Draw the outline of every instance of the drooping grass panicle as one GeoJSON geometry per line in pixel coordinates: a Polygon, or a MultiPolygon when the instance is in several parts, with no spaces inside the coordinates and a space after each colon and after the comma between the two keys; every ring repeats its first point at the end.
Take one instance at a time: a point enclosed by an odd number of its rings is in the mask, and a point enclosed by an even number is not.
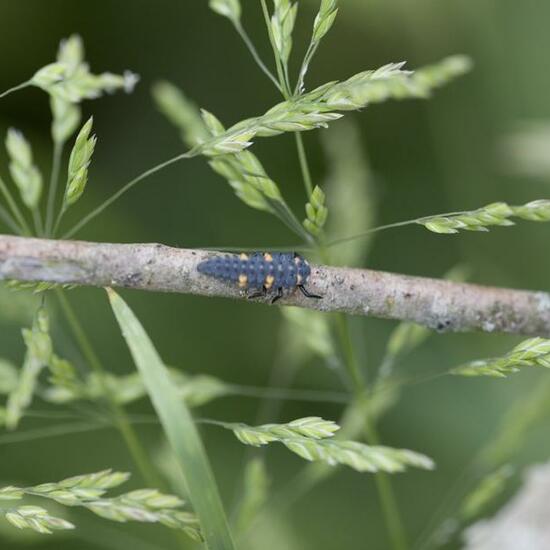
{"type": "Polygon", "coordinates": [[[35,210],[38,206],[42,191],[42,175],[34,163],[31,146],[22,133],[15,129],[11,128],[7,132],[6,143],[6,147],[10,161],[9,166],[10,174],[20,193],[22,202],[31,210],[35,210]]]}
{"type": "Polygon", "coordinates": [[[31,403],[40,372],[50,363],[52,352],[52,344],[49,334],[49,320],[45,310],[40,308],[35,317],[32,329],[23,329],[23,336],[27,350],[24,362],[19,375],[17,384],[8,395],[5,423],[8,429],[15,429],[18,425],[24,411],[31,403]]]}
{"type": "Polygon", "coordinates": [[[446,213],[397,222],[371,228],[361,233],[331,240],[324,245],[328,247],[332,247],[367,237],[377,232],[416,224],[421,225],[430,231],[441,234],[455,234],[462,230],[486,232],[488,227],[497,226],[514,226],[514,221],[509,218],[516,217],[531,221],[549,221],[550,215],[550,201],[546,199],[539,199],[520,206],[511,206],[504,202],[493,203],[477,210],[446,213]]]}
{"type": "MultiPolygon", "coordinates": [[[[235,154],[215,156],[209,163],[210,167],[217,173],[226,179],[236,194],[244,203],[253,208],[266,211],[277,216],[289,228],[307,241],[308,236],[286,203],[276,182],[269,177],[257,156],[251,152],[244,150],[235,154]]],[[[225,132],[223,125],[210,113],[202,112],[212,136],[225,132]]]]}
{"type": "Polygon", "coordinates": [[[502,357],[482,360],[477,360],[455,368],[451,370],[451,374],[463,376],[489,376],[493,377],[504,378],[509,374],[517,372],[524,367],[532,367],[537,366],[550,368],[550,340],[538,337],[525,340],[502,357]]]}
{"type": "Polygon", "coordinates": [[[287,132],[301,132],[326,127],[329,123],[342,117],[339,111],[349,111],[361,109],[372,103],[378,103],[390,99],[399,99],[425,97],[433,89],[454,77],[459,76],[467,69],[466,61],[453,72],[449,70],[445,60],[439,64],[431,66],[429,74],[440,76],[436,68],[443,67],[446,78],[439,78],[423,79],[421,84],[415,81],[413,72],[403,70],[403,63],[390,64],[373,71],[367,71],[358,74],[343,82],[331,82],[297,98],[286,100],[274,106],[261,116],[247,119],[235,124],[222,133],[203,143],[198,151],[203,155],[211,156],[233,152],[249,147],[254,137],[271,137],[287,132]]]}
{"type": "MultiPolygon", "coordinates": [[[[372,86],[372,74],[379,76],[391,71],[386,68],[361,74],[343,83],[331,82],[295,100],[288,100],[275,106],[260,117],[246,119],[234,125],[222,134],[213,137],[187,151],[151,168],[131,180],[73,227],[64,237],[70,237],[116,201],[126,192],[151,175],[178,161],[195,157],[202,154],[208,157],[238,153],[251,146],[255,137],[268,137],[287,132],[300,132],[328,126],[329,122],[339,119],[342,115],[335,111],[360,109],[369,103],[378,102],[391,98],[422,97],[426,95],[426,83],[422,95],[418,93],[419,85],[414,86],[396,82],[391,79],[386,83],[382,78],[372,86]],[[331,104],[328,99],[336,103],[331,104]]],[[[433,78],[431,82],[436,86],[441,84],[441,79],[433,78]]],[[[300,224],[293,224],[293,230],[300,231],[300,224]]],[[[448,79],[453,74],[446,65],[448,79]]],[[[304,236],[305,241],[311,240],[307,231],[304,236]]],[[[262,8],[266,8],[266,1],[262,0],[262,8]]],[[[402,81],[403,74],[396,79],[402,81]]]]}
{"type": "Polygon", "coordinates": [[[473,211],[463,212],[451,215],[421,218],[415,222],[433,232],[444,234],[455,234],[461,230],[472,231],[488,231],[488,227],[495,226],[510,226],[515,224],[510,218],[516,217],[532,221],[550,221],[550,200],[542,199],[519,206],[511,206],[504,202],[493,203],[473,211]]]}
{"type": "Polygon", "coordinates": [[[331,438],[340,427],[333,422],[324,420],[318,417],[308,417],[285,424],[270,424],[252,427],[245,424],[221,423],[215,423],[232,431],[242,443],[254,446],[262,446],[274,442],[279,442],[283,444],[294,453],[309,461],[321,461],[331,465],[341,464],[346,465],[360,472],[373,472],[382,471],[391,473],[402,472],[409,466],[427,469],[434,469],[433,461],[424,455],[409,450],[367,445],[353,441],[344,441],[331,438]]]}
{"type": "Polygon", "coordinates": [[[48,194],[46,221],[46,233],[51,236],[53,228],[55,205],[63,147],[66,142],[74,133],[80,125],[82,115],[79,103],[85,99],[92,99],[101,95],[105,92],[110,93],[122,88],[128,93],[132,91],[138,80],[138,76],[128,71],[122,76],[109,73],[97,76],[90,74],[88,66],[86,62],[83,41],[79,35],[75,34],[61,41],[59,46],[56,64],[63,68],[62,79],[50,85],[40,86],[50,94],[50,103],[52,114],[52,125],[51,130],[54,143],[52,169],[48,194]]]}
{"type": "Polygon", "coordinates": [[[308,461],[322,461],[331,466],[339,464],[346,465],[359,472],[377,473],[375,472],[397,473],[405,471],[409,467],[431,470],[435,467],[433,461],[425,455],[405,449],[397,449],[388,447],[368,445],[354,441],[324,440],[317,441],[306,438],[289,438],[281,442],[290,450],[308,461]]]}
{"type": "MultiPolygon", "coordinates": [[[[141,489],[108,498],[104,496],[108,491],[125,483],[130,477],[130,473],[114,471],[109,469],[90,474],[80,475],[62,480],[28,487],[17,487],[11,486],[0,489],[0,502],[5,501],[21,500],[26,496],[41,497],[65,506],[86,508],[102,518],[122,523],[133,521],[147,523],[160,523],[170,528],[183,530],[195,540],[202,541],[197,518],[193,513],[181,510],[186,503],[177,496],[162,493],[155,489],[141,489]]],[[[58,518],[51,518],[44,508],[20,506],[5,513],[5,518],[16,527],[33,529],[41,533],[50,533],[52,529],[72,529],[74,525],[58,518]],[[26,513],[29,508],[37,508],[35,514],[26,513]]]]}
{"type": "MultiPolygon", "coordinates": [[[[210,167],[230,184],[238,198],[250,207],[277,215],[287,226],[301,237],[307,240],[308,235],[285,202],[278,186],[267,174],[259,159],[252,152],[243,150],[235,154],[214,155],[209,162],[210,167]]],[[[153,88],[153,96],[159,108],[172,123],[180,129],[183,141],[189,147],[195,147],[225,132],[223,125],[212,113],[204,110],[200,111],[177,87],[163,81],[153,88]]]]}
{"type": "Polygon", "coordinates": [[[467,57],[455,56],[428,67],[419,69],[415,72],[402,69],[406,63],[391,63],[374,70],[365,71],[357,74],[345,81],[332,83],[306,94],[303,98],[309,98],[323,106],[323,110],[345,111],[361,109],[372,103],[377,103],[392,99],[425,98],[435,89],[462,75],[469,70],[470,64],[467,57]]]}
{"type": "MultiPolygon", "coordinates": [[[[140,374],[138,372],[119,376],[112,374],[107,375],[100,381],[95,373],[91,373],[83,379],[76,376],[76,372],[72,366],[63,360],[56,360],[54,365],[50,365],[51,376],[50,381],[51,385],[43,390],[42,396],[47,402],[59,404],[69,403],[79,400],[97,400],[105,397],[106,386],[113,399],[121,405],[134,402],[145,397],[147,392],[140,374]]],[[[217,398],[232,394],[233,390],[230,385],[217,378],[207,375],[189,375],[175,369],[170,371],[171,380],[179,395],[189,407],[197,407],[205,404],[217,398]]]]}

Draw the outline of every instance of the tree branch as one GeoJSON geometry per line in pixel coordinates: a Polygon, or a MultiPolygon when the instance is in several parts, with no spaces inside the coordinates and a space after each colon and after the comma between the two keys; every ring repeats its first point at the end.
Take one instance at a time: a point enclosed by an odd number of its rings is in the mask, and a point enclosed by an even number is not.
{"type": "MultiPolygon", "coordinates": [[[[325,296],[322,300],[307,299],[297,292],[285,297],[278,303],[325,311],[340,311],[345,313],[411,321],[439,331],[470,331],[503,332],[550,337],[550,294],[545,292],[533,292],[468,284],[368,270],[322,266],[313,266],[308,286],[312,292],[325,296]]],[[[46,240],[0,235],[0,279],[12,279],[24,281],[42,281],[99,287],[112,286],[162,292],[172,292],[235,298],[244,298],[239,289],[220,281],[198,274],[196,265],[213,252],[199,250],[177,249],[158,244],[117,244],[46,240]]]]}

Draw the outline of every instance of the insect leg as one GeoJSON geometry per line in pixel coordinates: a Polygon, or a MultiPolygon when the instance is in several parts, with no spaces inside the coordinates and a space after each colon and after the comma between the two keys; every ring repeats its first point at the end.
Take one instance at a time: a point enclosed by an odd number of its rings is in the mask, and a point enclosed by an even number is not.
{"type": "Polygon", "coordinates": [[[277,295],[271,300],[271,304],[275,304],[279,299],[283,297],[283,291],[282,287],[278,287],[277,291],[277,295]]]}
{"type": "Polygon", "coordinates": [[[267,290],[264,285],[261,290],[247,296],[248,299],[253,299],[261,297],[265,297],[267,294],[267,290]]]}
{"type": "Polygon", "coordinates": [[[303,285],[297,285],[298,288],[304,296],[308,298],[320,299],[324,298],[322,296],[313,294],[308,291],[303,285]]]}

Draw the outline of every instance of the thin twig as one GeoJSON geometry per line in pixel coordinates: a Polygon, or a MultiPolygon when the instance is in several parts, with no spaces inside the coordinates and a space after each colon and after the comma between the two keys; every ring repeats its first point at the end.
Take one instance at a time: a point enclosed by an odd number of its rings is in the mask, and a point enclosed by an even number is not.
{"type": "MultiPolygon", "coordinates": [[[[307,288],[324,298],[320,300],[308,299],[298,293],[290,293],[277,303],[283,305],[291,305],[324,311],[337,311],[353,314],[412,321],[438,331],[468,331],[503,332],[550,337],[550,293],[490,287],[369,270],[313,265],[307,288]]],[[[202,250],[177,249],[157,244],[117,244],[46,240],[0,235],[0,279],[9,279],[102,287],[107,286],[122,287],[160,292],[171,292],[244,299],[243,293],[235,286],[201,275],[197,270],[198,263],[213,254],[202,250]]]]}
{"type": "Polygon", "coordinates": [[[22,83],[6,90],[4,92],[0,93],[0,99],[5,97],[10,94],[14,92],[25,88],[31,85],[31,81],[26,81],[22,83]]]}

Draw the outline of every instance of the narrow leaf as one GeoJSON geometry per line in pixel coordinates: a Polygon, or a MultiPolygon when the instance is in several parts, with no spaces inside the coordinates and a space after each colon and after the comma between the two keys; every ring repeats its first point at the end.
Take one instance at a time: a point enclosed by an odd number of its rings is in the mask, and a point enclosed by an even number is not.
{"type": "Polygon", "coordinates": [[[123,300],[109,288],[108,292],[113,311],[128,345],[136,366],[139,370],[165,433],[179,461],[189,492],[191,502],[199,518],[206,543],[211,550],[233,550],[234,548],[223,507],[209,462],[201,440],[189,410],[179,396],[172,383],[168,370],[162,361],[152,342],[137,318],[123,300]]]}

